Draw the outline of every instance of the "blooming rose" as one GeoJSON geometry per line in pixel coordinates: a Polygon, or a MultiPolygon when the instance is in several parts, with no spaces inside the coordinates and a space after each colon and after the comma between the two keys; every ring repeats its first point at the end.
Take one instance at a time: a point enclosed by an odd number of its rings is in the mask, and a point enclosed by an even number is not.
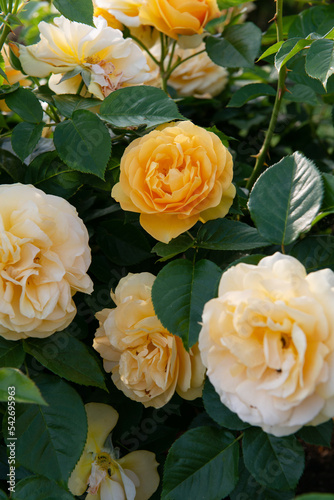
{"type": "Polygon", "coordinates": [[[191,227],[199,220],[204,221],[226,216],[235,195],[235,187],[231,184],[233,173],[232,157],[216,135],[188,121],[169,124],[133,141],[125,150],[120,164],[120,182],[113,187],[112,195],[121,205],[122,209],[140,213],[140,222],[144,229],[158,240],[166,243],[191,227]]]}
{"type": "MultiPolygon", "coordinates": [[[[179,61],[192,57],[181,64],[172,72],[167,84],[176,90],[180,96],[212,97],[218,95],[226,86],[228,79],[228,71],[224,68],[215,64],[209,57],[206,52],[194,55],[204,49],[206,45],[202,44],[196,48],[184,49],[179,46],[176,47],[172,60],[172,65],[179,61]]],[[[146,58],[150,71],[150,77],[144,84],[159,87],[161,85],[159,68],[147,54],[146,58]]],[[[161,50],[159,44],[151,50],[152,54],[159,56],[161,50]]]]}
{"type": "Polygon", "coordinates": [[[144,0],[139,12],[139,16],[141,23],[153,26],[158,30],[172,38],[177,39],[177,35],[191,35],[203,33],[203,29],[207,22],[214,18],[219,16],[220,14],[216,0],[144,0]]]}
{"type": "Polygon", "coordinates": [[[71,21],[62,16],[54,19],[54,25],[43,22],[38,24],[41,35],[41,39],[37,44],[26,47],[20,45],[20,61],[25,72],[30,75],[40,77],[45,77],[53,73],[49,81],[49,86],[55,93],[76,93],[82,81],[82,74],[86,75],[85,81],[89,80],[87,91],[102,99],[115,90],[124,87],[143,83],[147,77],[146,59],[137,45],[130,39],[124,39],[121,31],[109,27],[106,20],[102,17],[94,18],[95,27],[71,21]]]}
{"type": "Polygon", "coordinates": [[[31,185],[13,184],[11,185],[0,185],[0,335],[10,340],[15,340],[30,337],[45,338],[69,325],[76,314],[76,308],[72,298],[76,291],[91,293],[93,287],[90,279],[86,272],[91,261],[87,230],[73,206],[60,197],[49,195],[31,185]]]}
{"type": "Polygon", "coordinates": [[[121,458],[118,457],[117,450],[110,446],[105,446],[106,439],[117,423],[119,413],[110,406],[100,403],[87,403],[85,407],[88,423],[88,432],[85,447],[81,457],[69,479],[68,486],[72,494],[78,496],[84,494],[88,486],[88,493],[84,500],[148,500],[158,487],[160,480],[157,470],[158,463],[156,462],[154,453],[142,450],[132,452],[121,458]]]}
{"type": "Polygon", "coordinates": [[[197,344],[188,352],[184,348],[180,337],[172,335],[162,325],[155,314],[151,298],[151,291],[155,276],[146,272],[137,274],[130,274],[121,279],[115,290],[115,294],[111,293],[112,298],[117,307],[113,309],[104,309],[96,315],[100,322],[100,326],[96,333],[93,346],[102,356],[105,370],[112,373],[112,379],[115,384],[126,396],[147,406],[159,408],[166,404],[171,398],[176,390],[183,398],[191,400],[201,395],[204,377],[204,368],[201,362],[197,344]]]}
{"type": "Polygon", "coordinates": [[[203,362],[207,368],[208,376],[224,404],[245,421],[277,436],[292,434],[304,425],[319,425],[334,416],[334,273],[328,269],[317,271],[307,275],[305,269],[295,258],[277,253],[272,256],[263,258],[258,266],[240,263],[223,274],[219,287],[218,297],[209,301],[205,306],[203,314],[203,326],[198,340],[203,362]]]}

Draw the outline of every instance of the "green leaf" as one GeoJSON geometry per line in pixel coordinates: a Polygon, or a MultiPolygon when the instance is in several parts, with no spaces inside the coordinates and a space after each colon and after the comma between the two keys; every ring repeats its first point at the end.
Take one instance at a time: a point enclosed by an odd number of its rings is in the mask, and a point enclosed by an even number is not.
{"type": "Polygon", "coordinates": [[[291,250],[291,255],[297,258],[305,267],[308,273],[327,268],[334,270],[334,236],[330,235],[310,235],[295,244],[291,250]]]}
{"type": "Polygon", "coordinates": [[[196,262],[194,266],[189,260],[179,259],[166,265],[159,273],[152,287],[152,299],[155,311],[158,317],[165,328],[172,333],[181,337],[186,349],[192,347],[198,340],[198,335],[201,328],[200,323],[204,306],[207,301],[216,296],[219,281],[222,273],[220,268],[212,262],[207,260],[203,260],[196,262]]]}
{"type": "Polygon", "coordinates": [[[239,462],[239,469],[240,479],[237,486],[229,496],[230,500],[292,500],[294,497],[294,492],[290,491],[291,492],[276,491],[270,488],[267,488],[257,482],[253,476],[249,472],[241,459],[239,462]]]}
{"type": "Polygon", "coordinates": [[[62,488],[55,482],[41,476],[31,476],[23,479],[16,484],[14,495],[12,497],[13,500],[31,500],[32,498],[35,500],[74,500],[73,495],[66,490],[62,488]]]}
{"type": "Polygon", "coordinates": [[[222,37],[210,36],[206,37],[206,49],[209,56],[215,64],[225,67],[252,67],[257,56],[261,45],[261,30],[252,23],[248,22],[239,25],[228,26],[224,31],[222,37]]]}
{"type": "Polygon", "coordinates": [[[28,339],[23,341],[25,351],[34,357],[40,363],[54,373],[72,382],[83,385],[98,387],[106,390],[103,374],[96,359],[91,350],[86,345],[70,335],[65,330],[45,339],[28,339]]]}
{"type": "Polygon", "coordinates": [[[221,218],[205,223],[199,230],[196,244],[201,248],[205,248],[215,250],[246,250],[263,247],[270,245],[271,243],[265,239],[258,233],[257,229],[250,226],[244,223],[221,218]]]}
{"type": "Polygon", "coordinates": [[[303,49],[310,44],[310,40],[307,40],[296,37],[297,38],[292,38],[284,42],[280,49],[278,51],[275,57],[275,66],[278,72],[294,55],[295,55],[303,49]]]}
{"type": "Polygon", "coordinates": [[[284,99],[293,102],[297,102],[306,103],[315,106],[319,103],[318,102],[315,91],[307,85],[300,84],[296,84],[293,86],[288,88],[284,95],[284,99]]]}
{"type": "Polygon", "coordinates": [[[211,383],[207,377],[205,383],[203,393],[203,403],[206,411],[211,418],[221,426],[233,430],[242,430],[250,426],[248,423],[241,420],[238,415],[234,413],[230,410],[222,403],[218,394],[211,383]]]}
{"type": "Polygon", "coordinates": [[[326,35],[333,26],[333,17],[334,11],[333,6],[318,6],[309,8],[302,11],[295,18],[289,29],[289,38],[298,37],[305,38],[314,32],[322,36],[326,35]]]}
{"type": "Polygon", "coordinates": [[[281,161],[267,169],[259,178],[255,184],[250,195],[248,206],[253,220],[262,236],[273,243],[286,245],[296,240],[301,232],[307,229],[320,209],[323,189],[320,175],[313,162],[299,153],[294,153],[293,155],[285,157],[281,161]]]}
{"type": "Polygon", "coordinates": [[[5,98],[6,103],[9,108],[16,113],[25,121],[32,123],[40,123],[43,118],[43,110],[39,101],[32,91],[21,87],[14,92],[7,94],[5,98]]]}
{"type": "Polygon", "coordinates": [[[17,156],[2,148],[0,148],[0,170],[6,173],[14,182],[18,182],[22,181],[24,176],[25,168],[22,163],[17,156]]]}
{"type": "Polygon", "coordinates": [[[13,341],[7,340],[0,336],[0,367],[7,367],[20,368],[24,361],[25,355],[21,341],[13,341]]]}
{"type": "Polygon", "coordinates": [[[59,378],[48,375],[41,375],[35,380],[49,406],[43,406],[34,405],[28,406],[24,405],[16,407],[16,459],[19,464],[37,474],[42,475],[52,480],[67,482],[70,474],[80,457],[86,440],[87,428],[87,419],[83,403],[75,390],[59,378]]]}
{"type": "Polygon", "coordinates": [[[101,100],[94,98],[84,98],[78,95],[66,94],[61,95],[54,95],[53,100],[57,108],[62,115],[68,118],[71,118],[73,113],[78,110],[83,109],[89,109],[93,107],[101,105],[101,100]]]}
{"type": "Polygon", "coordinates": [[[0,99],[5,99],[7,95],[16,91],[20,86],[19,82],[16,83],[12,85],[8,85],[6,84],[1,86],[0,91],[0,99]]]}
{"type": "Polygon", "coordinates": [[[67,199],[74,195],[82,185],[81,174],[72,170],[59,159],[57,152],[53,151],[51,152],[47,152],[37,156],[29,165],[26,169],[25,176],[25,183],[30,183],[47,193],[62,197],[67,199]]]}
{"type": "Polygon", "coordinates": [[[115,91],[105,98],[101,105],[99,116],[104,120],[116,127],[137,127],[144,124],[148,127],[151,127],[177,119],[182,120],[183,118],[173,100],[168,97],[165,92],[158,88],[147,86],[138,86],[134,87],[129,87],[115,91]]]}
{"type": "Polygon", "coordinates": [[[93,113],[87,110],[78,110],[73,113],[72,119],[59,123],[56,127],[54,133],[54,140],[55,146],[60,157],[71,169],[93,174],[104,180],[104,175],[111,152],[111,139],[108,130],[101,120],[93,113]]]}
{"type": "Polygon", "coordinates": [[[325,446],[329,448],[331,447],[331,441],[333,433],[333,420],[331,419],[326,422],[320,425],[316,426],[305,426],[297,432],[297,436],[307,443],[314,445],[321,446],[325,446]]]}
{"type": "Polygon", "coordinates": [[[93,21],[93,4],[92,0],[54,0],[53,3],[56,9],[63,15],[70,20],[89,25],[94,26],[93,21]]]}
{"type": "Polygon", "coordinates": [[[12,146],[14,151],[23,162],[33,151],[38,142],[41,137],[44,126],[43,122],[38,124],[26,122],[21,122],[16,125],[12,132],[11,140],[12,146]]]}
{"type": "MultiPolygon", "coordinates": [[[[324,211],[328,211],[334,209],[334,174],[322,173],[322,177],[324,186],[324,196],[323,200],[322,209],[324,211]]],[[[334,116],[334,111],[333,112],[333,118],[334,116]]],[[[333,109],[334,110],[334,106],[333,109]]]]}
{"type": "Polygon", "coordinates": [[[6,494],[1,490],[0,491],[0,500],[8,500],[8,498],[6,494]]]}
{"type": "Polygon", "coordinates": [[[238,443],[231,433],[211,427],[201,426],[185,433],[172,446],[167,457],[164,470],[162,500],[201,499],[220,500],[228,495],[234,488],[238,479],[238,458],[239,452],[238,443]]]}
{"type": "Polygon", "coordinates": [[[0,401],[8,401],[9,388],[15,387],[15,402],[29,403],[46,404],[34,382],[16,368],[0,368],[0,401]]]}
{"type": "Polygon", "coordinates": [[[320,39],[313,42],[310,48],[307,53],[305,63],[305,68],[308,75],[313,78],[320,80],[326,90],[328,78],[334,73],[334,40],[326,39],[320,39]]]}
{"type": "Polygon", "coordinates": [[[277,52],[283,44],[284,42],[283,40],[281,41],[276,43],[267,49],[266,50],[258,59],[258,61],[259,61],[277,52]]]}
{"type": "Polygon", "coordinates": [[[243,446],[244,460],[246,467],[259,483],[267,487],[284,491],[288,491],[295,488],[304,469],[304,454],[303,447],[294,436],[278,437],[268,434],[257,428],[252,428],[244,430],[243,446]]]}
{"type": "Polygon", "coordinates": [[[103,252],[110,261],[118,265],[127,266],[137,264],[147,259],[152,258],[151,247],[143,231],[132,224],[124,224],[123,222],[110,220],[110,221],[101,223],[97,230],[97,241],[103,252]]]}
{"type": "Polygon", "coordinates": [[[261,83],[255,83],[249,84],[244,86],[236,91],[233,95],[227,106],[228,107],[241,107],[247,102],[258,97],[265,96],[275,96],[276,92],[274,88],[269,85],[261,83]]]}
{"type": "Polygon", "coordinates": [[[194,247],[194,240],[187,235],[182,234],[176,238],[171,240],[168,244],[166,244],[159,242],[153,247],[152,252],[154,252],[158,255],[162,257],[159,261],[162,262],[172,258],[177,255],[185,252],[190,248],[194,247]]]}

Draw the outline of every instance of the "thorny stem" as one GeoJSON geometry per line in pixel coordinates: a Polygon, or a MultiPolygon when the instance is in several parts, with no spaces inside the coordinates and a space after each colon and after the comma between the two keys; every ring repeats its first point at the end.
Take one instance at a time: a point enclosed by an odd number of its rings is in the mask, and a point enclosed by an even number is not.
{"type": "MultiPolygon", "coordinates": [[[[254,169],[246,185],[246,189],[250,190],[256,180],[265,168],[265,162],[270,145],[275,129],[281,104],[285,90],[286,67],[285,65],[279,69],[278,80],[276,96],[274,105],[268,129],[262,146],[256,158],[254,169]]],[[[277,37],[277,42],[283,41],[283,0],[275,0],[276,4],[276,12],[275,17],[277,37]]]]}

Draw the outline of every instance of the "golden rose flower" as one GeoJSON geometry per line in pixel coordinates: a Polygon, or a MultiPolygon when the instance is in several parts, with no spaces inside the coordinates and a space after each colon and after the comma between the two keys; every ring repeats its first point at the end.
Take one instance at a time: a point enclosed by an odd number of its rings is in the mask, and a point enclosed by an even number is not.
{"type": "Polygon", "coordinates": [[[188,121],[169,124],[133,141],[126,149],[121,160],[120,169],[120,181],[112,188],[112,195],[121,205],[122,209],[140,213],[140,222],[144,229],[156,239],[166,243],[192,227],[198,220],[205,221],[226,216],[235,196],[235,189],[232,184],[233,170],[232,156],[216,135],[188,121]]]}
{"type": "Polygon", "coordinates": [[[155,459],[155,454],[148,451],[134,451],[121,458],[118,457],[117,449],[105,444],[107,437],[116,425],[118,418],[117,410],[108,405],[100,403],[87,403],[85,407],[88,423],[88,432],[85,447],[80,459],[70,477],[68,483],[69,489],[73,495],[79,496],[89,491],[84,500],[148,500],[158,487],[160,480],[157,470],[158,464],[155,459]]]}
{"type": "Polygon", "coordinates": [[[83,72],[90,81],[87,91],[102,99],[115,90],[128,86],[142,84],[146,79],[146,59],[137,45],[130,39],[124,39],[121,31],[109,27],[106,20],[102,17],[94,18],[95,27],[71,21],[62,16],[54,19],[54,24],[49,24],[44,21],[38,24],[41,35],[41,39],[37,44],[26,47],[20,45],[20,61],[25,72],[31,76],[45,77],[53,73],[49,81],[49,86],[55,93],[76,93],[82,81],[83,72]]]}
{"type": "Polygon", "coordinates": [[[76,308],[72,298],[76,291],[91,293],[93,288],[91,280],[86,273],[91,260],[87,231],[73,206],[60,197],[49,195],[31,185],[13,184],[0,186],[0,335],[9,340],[15,340],[30,337],[44,338],[68,326],[76,315],[76,308]]]}
{"type": "Polygon", "coordinates": [[[192,35],[202,33],[205,25],[212,19],[219,16],[220,14],[216,0],[144,0],[139,12],[139,17],[142,24],[154,26],[157,30],[167,35],[172,38],[177,39],[177,35],[192,35]]]}
{"type": "Polygon", "coordinates": [[[130,399],[140,402],[146,407],[151,406],[159,408],[166,404],[171,398],[175,391],[184,398],[191,400],[201,395],[204,377],[204,371],[197,344],[187,353],[180,338],[170,333],[163,327],[155,314],[151,298],[151,291],[155,276],[149,273],[130,274],[121,279],[114,292],[110,294],[117,307],[113,309],[105,309],[95,315],[101,324],[95,335],[93,346],[102,356],[105,371],[112,373],[112,379],[118,389],[122,390],[130,399]]]}
{"type": "Polygon", "coordinates": [[[307,274],[301,263],[293,257],[277,253],[272,256],[263,258],[258,265],[239,264],[227,270],[222,276],[217,298],[211,300],[204,306],[203,325],[199,338],[199,346],[203,362],[207,369],[208,376],[224,404],[242,419],[276,436],[284,436],[295,432],[304,425],[319,425],[334,416],[334,273],[328,269],[307,274]]]}

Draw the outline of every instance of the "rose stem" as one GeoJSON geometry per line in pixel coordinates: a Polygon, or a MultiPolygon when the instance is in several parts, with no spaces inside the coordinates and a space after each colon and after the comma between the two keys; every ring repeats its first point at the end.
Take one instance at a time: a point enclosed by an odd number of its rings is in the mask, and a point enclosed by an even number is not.
{"type": "MultiPolygon", "coordinates": [[[[278,116],[282,100],[285,90],[286,66],[284,65],[280,69],[278,75],[278,82],[276,96],[274,105],[268,129],[262,146],[259,152],[256,156],[256,162],[252,173],[246,184],[246,188],[250,190],[256,180],[265,168],[265,161],[277,121],[278,116]]],[[[274,17],[276,24],[277,42],[283,41],[283,0],[275,0],[276,4],[276,12],[274,17]]]]}

